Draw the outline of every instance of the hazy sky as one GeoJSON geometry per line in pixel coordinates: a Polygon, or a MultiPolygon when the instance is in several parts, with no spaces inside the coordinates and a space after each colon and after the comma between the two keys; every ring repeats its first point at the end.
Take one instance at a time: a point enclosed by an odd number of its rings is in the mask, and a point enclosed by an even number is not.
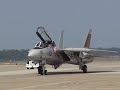
{"type": "Polygon", "coordinates": [[[44,26],[54,40],[55,40],[57,44],[60,36],[61,29],[65,31],[64,36],[64,46],[69,47],[82,47],[84,43],[86,36],[87,33],[90,27],[91,28],[93,29],[91,47],[95,48],[98,47],[120,47],[120,0],[0,0],[0,49],[26,49],[33,48],[35,44],[39,41],[39,39],[36,35],[35,32],[38,26],[44,26]]]}

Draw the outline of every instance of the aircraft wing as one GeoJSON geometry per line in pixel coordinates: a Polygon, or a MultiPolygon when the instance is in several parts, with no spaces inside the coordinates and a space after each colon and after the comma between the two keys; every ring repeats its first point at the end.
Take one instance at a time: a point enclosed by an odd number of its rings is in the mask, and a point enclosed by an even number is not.
{"type": "Polygon", "coordinates": [[[66,48],[61,50],[63,51],[67,54],[76,53],[77,54],[81,52],[86,53],[87,53],[92,56],[95,57],[97,57],[109,55],[114,55],[118,53],[119,52],[114,51],[102,50],[93,49],[85,48],[66,48]]]}

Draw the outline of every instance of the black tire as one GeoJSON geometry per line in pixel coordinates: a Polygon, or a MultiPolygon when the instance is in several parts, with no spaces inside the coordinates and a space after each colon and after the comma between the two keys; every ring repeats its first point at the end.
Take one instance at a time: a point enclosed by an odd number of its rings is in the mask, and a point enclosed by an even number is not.
{"type": "Polygon", "coordinates": [[[38,74],[39,74],[43,75],[43,71],[42,66],[39,66],[38,69],[38,74]]]}
{"type": "Polygon", "coordinates": [[[27,69],[29,69],[28,66],[27,69]]]}
{"type": "Polygon", "coordinates": [[[84,65],[83,68],[83,73],[87,73],[87,65],[84,65]]]}
{"type": "Polygon", "coordinates": [[[43,75],[43,71],[42,70],[40,74],[43,75]]]}
{"type": "Polygon", "coordinates": [[[40,70],[38,66],[38,74],[40,74],[40,70]]]}
{"type": "Polygon", "coordinates": [[[46,69],[44,72],[45,76],[46,75],[48,74],[46,69]]]}
{"type": "Polygon", "coordinates": [[[30,69],[34,69],[32,66],[30,69]]]}

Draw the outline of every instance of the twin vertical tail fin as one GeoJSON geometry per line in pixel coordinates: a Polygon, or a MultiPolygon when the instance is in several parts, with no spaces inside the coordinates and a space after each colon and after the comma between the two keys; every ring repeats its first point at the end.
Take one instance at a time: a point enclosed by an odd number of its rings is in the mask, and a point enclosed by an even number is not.
{"type": "MultiPolygon", "coordinates": [[[[92,29],[89,29],[89,31],[84,45],[84,48],[90,48],[91,38],[92,29]]],[[[63,38],[64,30],[62,30],[61,33],[59,44],[59,48],[62,49],[64,48],[63,43],[63,38]]]]}
{"type": "Polygon", "coordinates": [[[64,48],[63,43],[63,38],[64,30],[62,30],[61,33],[59,44],[59,48],[62,49],[64,48]]]}
{"type": "Polygon", "coordinates": [[[89,32],[86,39],[84,46],[84,48],[90,48],[91,37],[92,29],[89,29],[89,32]]]}

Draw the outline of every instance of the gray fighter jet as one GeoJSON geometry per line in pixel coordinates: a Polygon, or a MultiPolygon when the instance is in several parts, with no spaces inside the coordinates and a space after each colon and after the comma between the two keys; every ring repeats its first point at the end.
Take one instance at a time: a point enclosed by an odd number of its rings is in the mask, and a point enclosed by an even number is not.
{"type": "Polygon", "coordinates": [[[97,56],[96,54],[104,52],[111,53],[117,53],[113,51],[101,50],[92,49],[88,48],[90,47],[91,33],[91,29],[89,32],[86,39],[85,43],[84,48],[63,48],[63,35],[64,31],[61,32],[61,36],[59,46],[58,48],[55,43],[51,38],[44,28],[45,27],[38,27],[36,33],[39,38],[40,38],[41,42],[38,42],[35,46],[35,48],[31,49],[28,54],[28,58],[31,60],[35,61],[35,62],[39,63],[38,72],[38,74],[45,75],[43,74],[47,75],[48,74],[45,66],[46,64],[51,65],[52,65],[53,68],[56,69],[63,64],[66,63],[77,65],[79,66],[79,70],[80,69],[84,72],[82,73],[87,73],[87,65],[85,65],[93,61],[94,57],[97,56]]]}

